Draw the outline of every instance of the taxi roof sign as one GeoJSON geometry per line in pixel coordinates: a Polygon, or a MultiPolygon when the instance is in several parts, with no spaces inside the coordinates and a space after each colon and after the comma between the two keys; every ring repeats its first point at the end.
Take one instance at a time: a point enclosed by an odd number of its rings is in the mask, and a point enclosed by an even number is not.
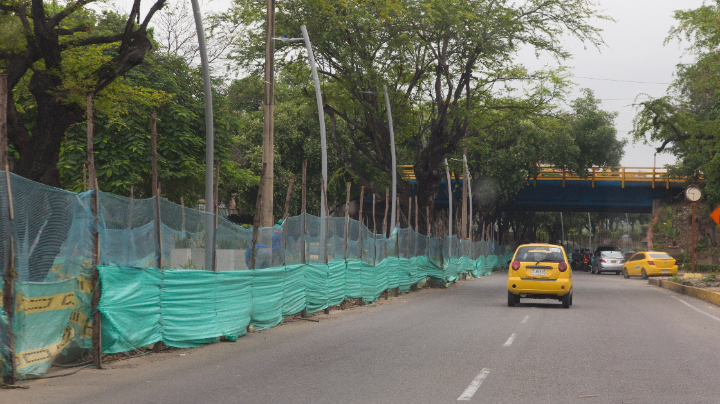
{"type": "Polygon", "coordinates": [[[718,206],[710,215],[710,216],[719,227],[720,227],[720,206],[718,206]]]}

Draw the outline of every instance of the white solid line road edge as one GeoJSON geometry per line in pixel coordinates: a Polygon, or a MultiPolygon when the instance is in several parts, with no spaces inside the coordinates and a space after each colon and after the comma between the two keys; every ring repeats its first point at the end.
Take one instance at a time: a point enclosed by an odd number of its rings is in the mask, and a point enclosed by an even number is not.
{"type": "Polygon", "coordinates": [[[508,339],[503,346],[508,347],[506,346],[511,346],[516,336],[516,335],[514,332],[508,339]]]}
{"type": "Polygon", "coordinates": [[[523,324],[527,323],[528,319],[529,319],[530,315],[526,315],[521,322],[521,324],[523,324]]]}
{"type": "Polygon", "coordinates": [[[677,300],[691,308],[715,320],[720,322],[720,318],[717,317],[700,309],[681,299],[675,296],[670,296],[677,300]]]}
{"type": "Polygon", "coordinates": [[[490,369],[483,368],[481,372],[477,375],[457,400],[460,401],[469,401],[474,395],[481,385],[484,380],[490,373],[490,369]]]}

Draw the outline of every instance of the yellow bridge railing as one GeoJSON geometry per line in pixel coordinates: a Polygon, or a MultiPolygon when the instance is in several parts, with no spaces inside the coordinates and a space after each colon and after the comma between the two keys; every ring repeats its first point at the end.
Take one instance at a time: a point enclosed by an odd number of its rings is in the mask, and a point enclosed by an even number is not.
{"type": "MultiPolygon", "coordinates": [[[[545,180],[562,181],[564,187],[566,181],[591,181],[594,188],[597,181],[612,181],[621,182],[621,187],[625,188],[626,182],[650,182],[652,187],[655,188],[657,183],[664,184],[666,188],[670,188],[670,183],[684,183],[688,180],[675,176],[671,176],[667,168],[662,167],[593,167],[588,169],[586,177],[569,171],[564,169],[551,166],[541,166],[537,179],[539,181],[545,180]]],[[[533,178],[533,185],[536,186],[536,182],[533,178]]]]}
{"type": "MultiPolygon", "coordinates": [[[[652,187],[655,188],[657,184],[664,184],[666,188],[669,188],[671,183],[685,183],[687,179],[669,175],[668,168],[660,167],[593,167],[588,169],[586,177],[570,171],[552,166],[540,166],[540,172],[536,179],[531,179],[533,182],[533,186],[537,186],[537,181],[562,181],[564,187],[566,181],[591,181],[594,188],[597,181],[619,181],[624,189],[627,182],[650,182],[652,187]]],[[[415,173],[412,165],[397,165],[402,178],[406,180],[416,180],[415,173]]],[[[450,177],[455,178],[453,173],[450,177]]],[[[459,176],[460,180],[464,177],[459,176]]]]}

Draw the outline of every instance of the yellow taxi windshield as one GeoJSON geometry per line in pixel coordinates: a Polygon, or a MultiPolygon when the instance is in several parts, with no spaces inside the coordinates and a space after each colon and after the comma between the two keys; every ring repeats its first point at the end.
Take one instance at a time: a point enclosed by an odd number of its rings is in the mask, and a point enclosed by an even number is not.
{"type": "Polygon", "coordinates": [[[565,260],[561,248],[557,247],[543,246],[526,246],[519,248],[515,256],[515,260],[522,262],[564,262],[565,260]]]}

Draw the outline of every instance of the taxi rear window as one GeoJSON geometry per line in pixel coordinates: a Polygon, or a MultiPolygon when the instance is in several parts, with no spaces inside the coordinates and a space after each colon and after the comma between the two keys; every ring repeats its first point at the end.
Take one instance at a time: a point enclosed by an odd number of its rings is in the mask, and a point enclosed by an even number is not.
{"type": "Polygon", "coordinates": [[[541,261],[548,262],[566,262],[561,248],[544,246],[527,246],[525,247],[520,247],[516,253],[515,260],[522,262],[537,262],[541,261]]]}
{"type": "Polygon", "coordinates": [[[651,258],[662,259],[670,259],[673,258],[669,255],[665,253],[649,253],[649,255],[651,258]]]}

